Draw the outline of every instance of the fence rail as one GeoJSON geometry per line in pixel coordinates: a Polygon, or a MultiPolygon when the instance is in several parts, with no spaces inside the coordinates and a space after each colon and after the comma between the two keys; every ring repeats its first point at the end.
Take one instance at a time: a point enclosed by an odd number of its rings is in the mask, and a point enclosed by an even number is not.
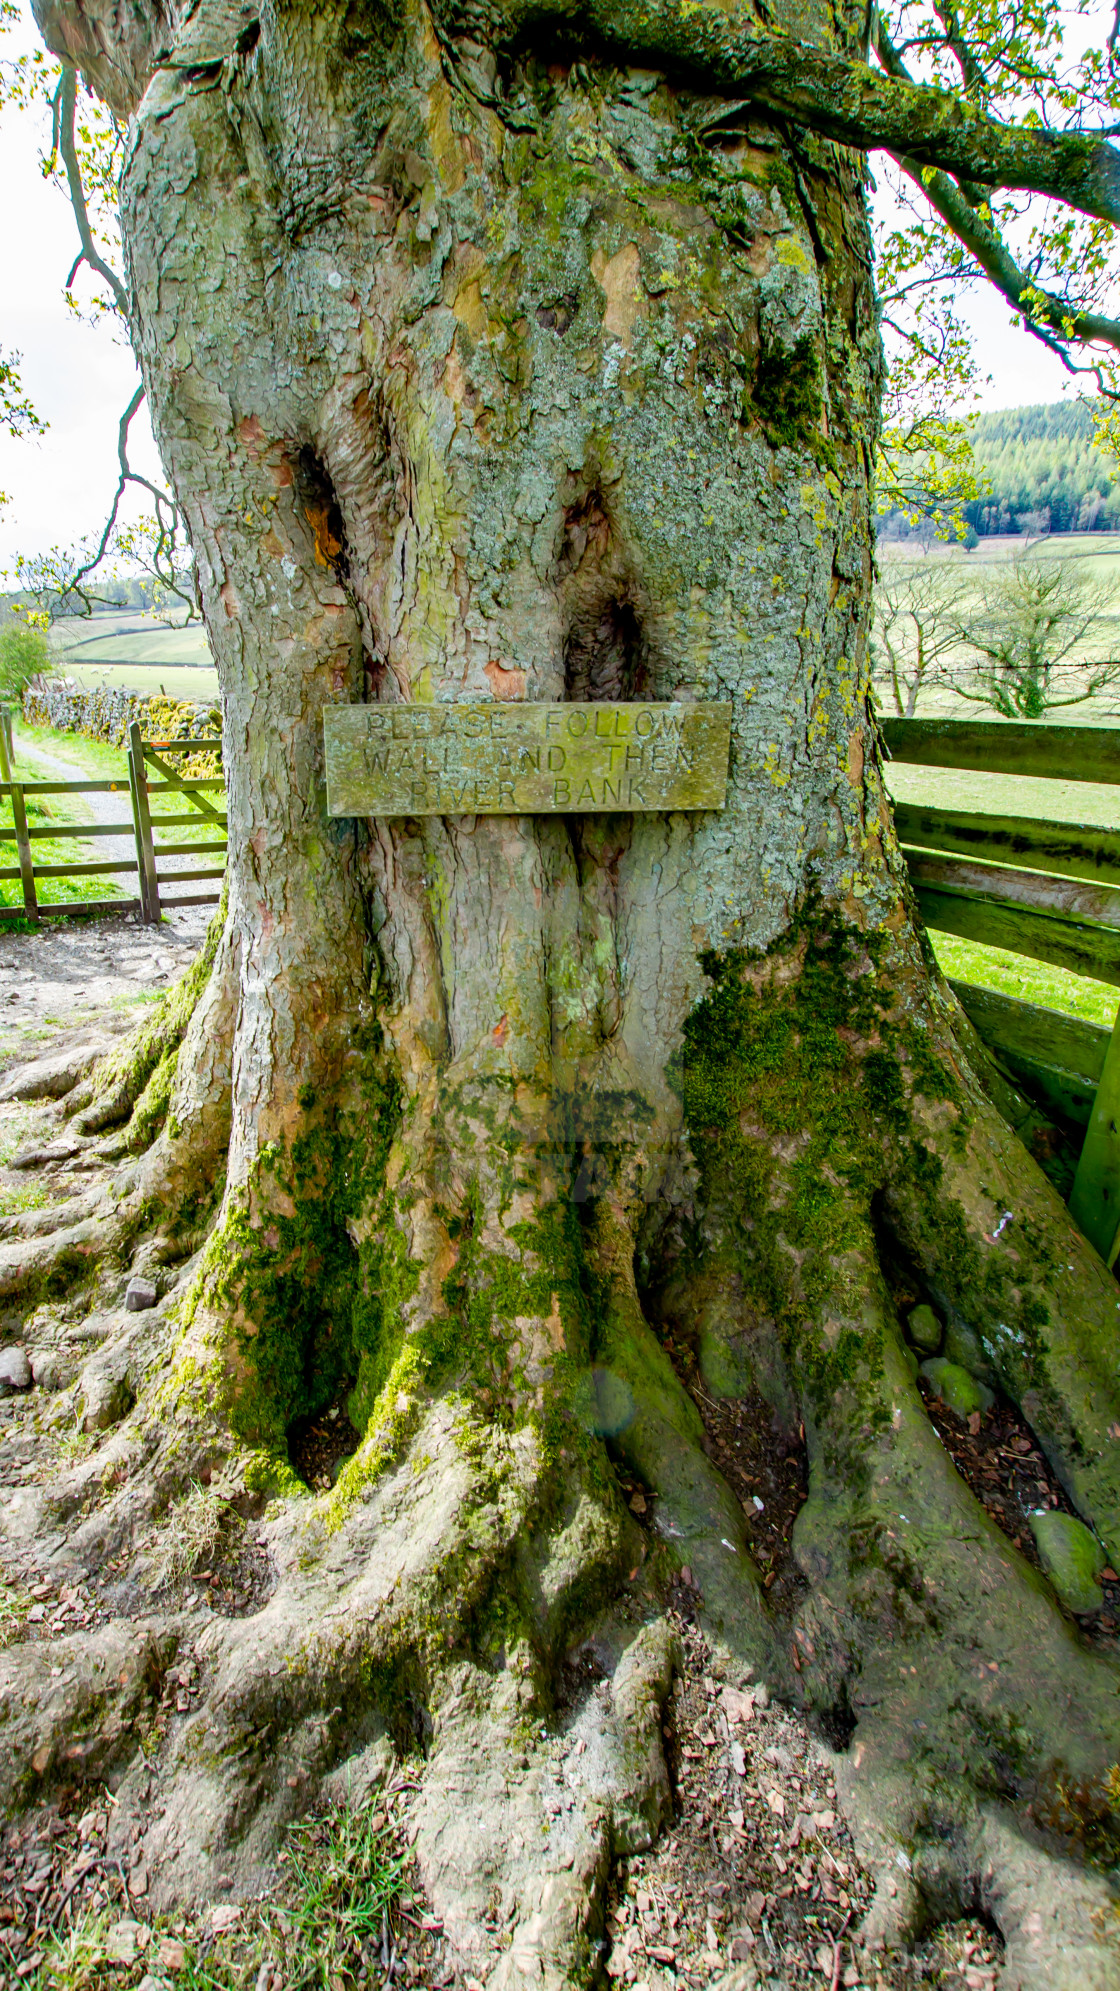
{"type": "MultiPolygon", "coordinates": [[[[1120,989],[1120,829],[898,802],[893,814],[921,914],[928,927],[1055,965],[1120,989]]],[[[1025,1093],[1084,1134],[1069,1206],[1076,1221],[1110,1265],[1120,1249],[1120,1021],[1111,1032],[1042,1007],[954,981],[953,988],[979,1036],[1025,1093]]],[[[892,719],[881,724],[891,759],[908,764],[1120,786],[1120,729],[892,719]]]]}
{"type": "Polygon", "coordinates": [[[127,777],[120,779],[21,782],[14,779],[10,713],[0,714],[0,798],[7,798],[12,812],[12,831],[0,827],[0,841],[15,841],[18,863],[0,867],[0,880],[21,882],[23,904],[0,908],[0,920],[52,918],[138,911],[147,923],[159,923],[164,908],[218,903],[220,890],[182,895],[177,888],[183,884],[215,884],[223,878],[227,851],[227,815],[207,798],[225,786],[221,776],[190,777],[179,773],[164,757],[171,752],[221,756],[221,741],[209,738],[144,741],[137,723],[130,726],[127,777]],[[128,820],[74,824],[36,824],[28,822],[27,799],[68,794],[118,794],[130,798],[128,820]],[[105,900],[43,901],[37,889],[37,881],[77,879],[132,873],[136,880],[136,895],[105,900]],[[35,862],[36,840],[117,838],[131,836],[135,851],[129,858],[42,863],[35,862]],[[206,840],[156,844],[154,832],[192,826],[212,832],[206,840]],[[151,813],[150,797],[177,794],[189,805],[187,813],[151,813]],[[181,857],[206,853],[219,861],[208,867],[176,868],[181,857]],[[149,779],[149,765],[163,778],[149,779]]]}

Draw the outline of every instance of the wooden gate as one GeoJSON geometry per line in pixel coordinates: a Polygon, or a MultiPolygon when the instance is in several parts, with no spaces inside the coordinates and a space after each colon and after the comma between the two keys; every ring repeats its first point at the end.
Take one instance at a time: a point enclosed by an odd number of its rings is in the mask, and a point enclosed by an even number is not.
{"type": "Polygon", "coordinates": [[[227,815],[208,798],[211,791],[224,789],[223,776],[186,776],[164,758],[169,753],[216,756],[220,766],[221,742],[213,739],[142,740],[138,724],[130,728],[127,775],[118,779],[14,781],[10,717],[5,709],[0,725],[0,794],[8,800],[12,813],[12,832],[0,831],[0,840],[15,840],[18,864],[0,867],[0,879],[21,881],[22,905],[0,908],[0,921],[137,912],[148,923],[158,923],[166,907],[217,904],[227,851],[227,815]],[[107,822],[28,824],[27,798],[66,794],[118,794],[129,797],[129,820],[107,822]],[[45,879],[87,878],[130,874],[136,881],[136,895],[61,903],[42,901],[36,886],[45,879]],[[127,858],[44,864],[35,862],[36,840],[119,838],[131,837],[134,854],[127,858]],[[203,841],[174,844],[155,843],[156,832],[186,825],[221,833],[203,841]],[[151,797],[178,794],[190,805],[190,813],[151,813],[151,797]],[[169,870],[167,861],[204,853],[214,860],[208,866],[169,870]],[[213,889],[182,895],[179,886],[207,884],[213,889]]]}

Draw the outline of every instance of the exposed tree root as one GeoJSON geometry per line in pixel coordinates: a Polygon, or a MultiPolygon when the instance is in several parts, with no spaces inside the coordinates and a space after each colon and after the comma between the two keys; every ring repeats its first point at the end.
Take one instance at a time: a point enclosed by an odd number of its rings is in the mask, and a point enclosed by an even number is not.
{"type": "MultiPolygon", "coordinates": [[[[46,1680],[29,1646],[4,1656],[4,1797],[24,1805],[73,1774],[119,1776],[119,1832],[138,1830],[160,1901],[259,1886],[282,1828],[343,1765],[359,1788],[402,1752],[420,1752],[416,1850],[425,1882],[463,1964],[495,1987],[562,1983],[594,1962],[612,1861],[653,1839],[672,1812],[660,1717],[673,1675],[674,1644],[660,1604],[686,1566],[703,1623],[735,1679],[759,1678],[851,1738],[836,1775],[860,1854],[880,1880],[862,1940],[903,1945],[937,1918],[982,1908],[1004,1934],[1008,1987],[1109,1986],[1120,1982],[1113,1900],[1098,1860],[1113,1848],[1120,1754],[1120,1672],[1081,1635],[956,1473],[917,1391],[878,1258],[884,1225],[924,1286],[1031,1420],[1072,1498],[1109,1541],[1114,1481],[1101,1422],[1120,1414],[1103,1362],[1116,1296],[1051,1189],[1000,1122],[963,1061],[952,1070],[895,1043],[898,1085],[877,1061],[894,1025],[881,1002],[838,1025],[824,998],[849,997],[860,957],[830,938],[768,963],[738,962],[714,979],[719,1071],[704,1056],[702,1010],[681,1064],[702,1198],[692,1233],[670,1239],[644,1308],[634,1277],[635,1235],[648,1235],[635,1148],[578,1217],[547,1112],[523,1093],[513,1121],[478,1081],[371,1136],[392,1092],[366,1067],[361,1145],[350,1105],[269,1156],[226,1203],[199,1258],[184,1260],[187,1209],[205,1208],[180,1111],[192,1079],[179,1076],[164,1128],[92,1204],[71,1205],[58,1229],[28,1222],[33,1280],[99,1264],[102,1302],[75,1322],[95,1345],[67,1399],[92,1440],[87,1457],[6,1503],[7,1541],[71,1569],[125,1556],[132,1600],[126,1620],[56,1647],[62,1677],[46,1680]],[[772,1611],[751,1558],[742,1508],[707,1455],[700,1419],[650,1318],[694,1342],[725,1397],[761,1394],[782,1428],[805,1431],[810,1485],[792,1540],[807,1589],[772,1611]],[[259,1516],[275,1580],[266,1599],[243,1619],[159,1599],[191,1483],[207,1498],[259,1516]],[[302,1403],[325,1401],[348,1379],[360,1442],[333,1489],[312,1497],[293,1477],[283,1432],[302,1403]],[[201,1697],[170,1729],[159,1753],[160,1816],[141,1801],[152,1765],[132,1756],[130,1737],[171,1664],[189,1653],[201,1697]],[[118,1309],[128,1254],[164,1263],[165,1298],[140,1316],[118,1309]],[[555,1695],[564,1655],[590,1638],[602,1678],[560,1713],[555,1695]],[[654,1495],[654,1532],[640,1531],[618,1492],[612,1456],[654,1495]],[[361,1202],[339,1201],[332,1139],[349,1140],[361,1202]],[[841,1060],[823,1109],[813,1104],[825,1029],[841,1060]],[[354,1339],[332,1349],[330,1325],[347,1292],[354,1339]],[[285,1370],[269,1333],[280,1319],[299,1360],[285,1370]],[[185,1199],[152,1215],[151,1182],[185,1199]],[[494,1889],[510,1940],[494,1948],[494,1889]],[[993,1239],[1000,1203],[1015,1224],[993,1239]]],[[[196,1086],[211,1156],[229,1124],[215,1065],[196,1086]]],[[[203,999],[229,1010],[219,974],[203,999]]]]}

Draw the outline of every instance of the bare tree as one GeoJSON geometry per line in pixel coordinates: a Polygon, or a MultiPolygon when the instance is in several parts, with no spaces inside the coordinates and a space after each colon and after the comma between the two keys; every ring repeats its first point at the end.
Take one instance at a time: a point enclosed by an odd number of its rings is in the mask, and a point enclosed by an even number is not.
{"type": "Polygon", "coordinates": [[[882,560],[875,588],[872,653],[876,683],[887,692],[898,717],[913,718],[921,693],[952,680],[951,660],[959,648],[961,607],[972,584],[972,573],[956,561],[924,559],[918,562],[882,560]]]}
{"type": "Polygon", "coordinates": [[[1100,700],[1120,682],[1120,660],[1115,656],[1116,621],[1120,600],[1115,583],[1094,577],[1084,566],[1071,560],[1022,554],[1005,569],[981,580],[971,602],[966,602],[958,618],[956,637],[960,660],[953,680],[961,698],[988,706],[1007,719],[1041,719],[1048,712],[1100,700]]]}

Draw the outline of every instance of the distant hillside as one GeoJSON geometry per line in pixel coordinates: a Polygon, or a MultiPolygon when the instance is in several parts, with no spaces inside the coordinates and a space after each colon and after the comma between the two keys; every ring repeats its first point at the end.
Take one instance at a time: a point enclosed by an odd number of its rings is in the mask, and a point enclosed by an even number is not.
{"type": "Polygon", "coordinates": [[[1073,402],[1023,407],[980,415],[973,430],[973,449],[978,468],[991,484],[991,495],[964,507],[966,517],[980,535],[1015,532],[1017,514],[1049,511],[1049,528],[1056,532],[1120,529],[1120,481],[1111,477],[1108,459],[1092,445],[1093,417],[1086,404],[1073,402]]]}

